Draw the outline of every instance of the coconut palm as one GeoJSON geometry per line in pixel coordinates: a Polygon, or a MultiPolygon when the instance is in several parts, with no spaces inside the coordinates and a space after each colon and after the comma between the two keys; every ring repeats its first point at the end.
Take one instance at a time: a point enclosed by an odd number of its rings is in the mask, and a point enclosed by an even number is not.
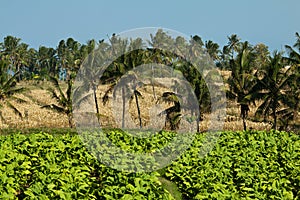
{"type": "Polygon", "coordinates": [[[285,68],[285,63],[283,62],[282,53],[275,51],[273,55],[270,59],[269,64],[260,72],[263,77],[259,82],[261,89],[257,97],[263,101],[261,105],[257,109],[256,114],[264,116],[265,118],[270,115],[273,119],[272,129],[277,129],[278,114],[282,107],[288,103],[289,103],[288,94],[287,96],[288,87],[292,80],[293,80],[291,72],[292,68],[285,68]]]}
{"type": "Polygon", "coordinates": [[[300,88],[299,84],[300,78],[300,37],[299,33],[296,32],[295,37],[296,35],[296,41],[294,45],[293,46],[285,45],[288,55],[288,57],[283,57],[283,58],[289,65],[290,69],[289,80],[290,78],[289,86],[289,90],[287,93],[288,98],[284,101],[285,105],[284,108],[279,111],[278,113],[281,117],[280,116],[280,120],[283,124],[283,128],[287,129],[288,126],[291,121],[293,122],[296,118],[297,120],[300,104],[299,105],[300,99],[300,88]]]}
{"type": "Polygon", "coordinates": [[[39,71],[39,76],[43,77],[44,78],[48,78],[49,74],[51,76],[55,76],[58,71],[57,68],[57,60],[55,56],[56,56],[56,50],[52,48],[49,48],[44,46],[40,46],[37,52],[37,65],[39,66],[37,70],[39,71]]]}
{"type": "Polygon", "coordinates": [[[224,46],[221,52],[220,57],[220,61],[215,64],[219,67],[219,68],[227,70],[230,69],[230,63],[229,65],[231,58],[231,54],[230,49],[226,46],[224,46]]]}
{"type": "MultiPolygon", "coordinates": [[[[78,84],[74,87],[73,100],[74,109],[79,109],[82,103],[90,100],[91,97],[94,103],[96,112],[96,116],[99,124],[100,124],[100,113],[97,92],[98,86],[101,81],[100,77],[102,74],[102,83],[109,80],[105,79],[108,77],[103,78],[103,68],[105,68],[107,60],[110,56],[111,52],[107,49],[109,48],[109,44],[105,43],[103,40],[98,43],[94,40],[89,40],[86,45],[82,45],[80,48],[80,61],[81,67],[77,74],[76,80],[78,84]]],[[[109,90],[103,100],[103,104],[105,104],[108,96],[109,90]]]]}
{"type": "Polygon", "coordinates": [[[240,115],[243,122],[243,127],[245,131],[247,129],[246,120],[248,116],[250,109],[249,107],[250,103],[254,103],[253,95],[255,91],[256,87],[256,81],[257,81],[256,77],[257,71],[253,70],[251,66],[254,59],[253,52],[248,43],[249,42],[244,42],[241,50],[238,54],[236,59],[231,61],[230,66],[232,71],[232,75],[228,78],[229,89],[227,92],[229,98],[236,100],[240,107],[240,115]]]}
{"type": "Polygon", "coordinates": [[[214,61],[218,61],[219,59],[219,52],[220,54],[219,46],[218,44],[213,42],[213,41],[210,40],[205,42],[205,47],[207,51],[210,56],[214,61]]]}
{"type": "Polygon", "coordinates": [[[138,88],[142,86],[144,84],[140,81],[139,81],[136,75],[137,74],[132,73],[127,75],[128,76],[127,79],[129,79],[132,83],[132,85],[133,95],[131,95],[129,103],[132,103],[133,100],[135,100],[138,116],[139,122],[139,127],[142,128],[142,121],[140,109],[139,98],[142,98],[142,94],[138,90],[138,88]]]}
{"type": "Polygon", "coordinates": [[[160,116],[164,114],[166,114],[165,125],[165,129],[176,130],[180,127],[179,126],[181,118],[181,105],[179,100],[178,95],[173,92],[164,92],[161,97],[157,100],[157,103],[162,102],[164,102],[174,104],[174,105],[166,109],[158,115],[160,116]]]}
{"type": "Polygon", "coordinates": [[[21,39],[12,36],[8,36],[4,38],[3,47],[3,54],[9,59],[10,63],[10,70],[17,72],[19,71],[18,75],[16,78],[18,82],[19,80],[20,82],[22,73],[20,72],[22,71],[21,68],[27,65],[26,62],[27,56],[28,54],[27,53],[28,45],[24,43],[21,43],[21,39]]]}
{"type": "Polygon", "coordinates": [[[290,45],[285,45],[285,47],[289,56],[287,59],[291,62],[291,64],[299,65],[300,63],[300,36],[298,32],[296,32],[296,41],[294,45],[292,46],[294,47],[288,46],[290,45]]]}
{"type": "Polygon", "coordinates": [[[76,74],[79,69],[79,67],[81,64],[82,59],[81,56],[82,55],[80,51],[81,49],[81,45],[77,40],[76,42],[73,38],[69,38],[65,41],[66,40],[61,40],[56,50],[57,50],[58,63],[60,68],[65,70],[67,71],[67,75],[66,79],[68,80],[72,74],[76,74]]]}
{"type": "Polygon", "coordinates": [[[205,45],[204,44],[201,37],[197,35],[195,35],[194,37],[193,35],[191,42],[194,42],[201,46],[205,45]]]}
{"type": "Polygon", "coordinates": [[[241,45],[240,39],[236,34],[232,34],[232,35],[227,37],[229,41],[228,40],[228,44],[224,47],[228,49],[229,49],[229,50],[231,53],[231,60],[233,60],[235,55],[235,52],[238,52],[241,45]]]}
{"type": "Polygon", "coordinates": [[[56,104],[50,104],[42,106],[42,108],[52,109],[53,110],[60,113],[66,114],[68,118],[69,127],[72,128],[73,126],[73,115],[72,110],[73,112],[72,99],[72,91],[73,81],[73,77],[70,78],[67,82],[67,88],[66,92],[63,91],[62,86],[55,77],[50,77],[50,81],[52,82],[53,86],[48,88],[49,93],[53,96],[51,97],[54,98],[56,102],[56,104]]]}
{"type": "MultiPolygon", "coordinates": [[[[19,75],[20,72],[15,73],[12,77],[10,77],[7,70],[9,69],[8,64],[9,62],[4,60],[0,60],[0,110],[5,105],[9,107],[11,109],[22,119],[22,115],[21,111],[10,101],[12,100],[23,103],[23,102],[27,102],[21,98],[14,96],[24,91],[26,89],[22,87],[17,87],[17,84],[16,79],[19,75]]],[[[0,116],[3,121],[4,119],[1,113],[0,112],[0,116]]]]}
{"type": "Polygon", "coordinates": [[[288,130],[288,129],[290,125],[292,126],[296,124],[295,120],[298,118],[298,114],[300,105],[300,85],[299,87],[300,75],[299,70],[298,70],[294,68],[290,70],[292,74],[289,74],[289,78],[290,80],[286,89],[285,96],[286,97],[283,101],[283,105],[281,109],[277,112],[278,116],[280,116],[279,120],[280,124],[280,129],[284,130],[288,130]]]}

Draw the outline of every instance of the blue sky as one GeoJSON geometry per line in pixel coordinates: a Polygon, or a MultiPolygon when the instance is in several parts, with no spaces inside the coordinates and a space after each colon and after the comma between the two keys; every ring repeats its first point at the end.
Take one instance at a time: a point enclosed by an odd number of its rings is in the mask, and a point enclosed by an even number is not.
{"type": "Polygon", "coordinates": [[[236,34],[243,40],[248,40],[252,45],[261,42],[269,46],[271,50],[281,50],[285,44],[293,45],[295,41],[295,32],[300,32],[300,0],[200,0],[181,1],[155,0],[148,1],[136,0],[118,1],[86,0],[50,0],[46,1],[38,0],[1,0],[0,22],[0,37],[2,42],[5,36],[12,35],[21,38],[23,42],[30,44],[31,47],[37,48],[41,45],[56,47],[59,41],[71,37],[83,43],[90,39],[94,39],[98,40],[107,38],[107,34],[117,33],[135,28],[144,27],[160,27],[172,29],[183,33],[187,35],[197,35],[201,36],[203,40],[212,40],[218,43],[222,46],[227,43],[227,35],[236,34]]]}

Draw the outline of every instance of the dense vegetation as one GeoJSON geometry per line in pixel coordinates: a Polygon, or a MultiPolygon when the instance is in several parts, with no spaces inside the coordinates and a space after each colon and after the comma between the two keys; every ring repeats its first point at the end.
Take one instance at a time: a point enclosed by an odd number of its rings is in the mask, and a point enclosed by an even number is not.
{"type": "MultiPolygon", "coordinates": [[[[50,80],[55,84],[50,91],[53,97],[57,100],[57,104],[44,106],[66,114],[72,128],[72,97],[71,92],[73,80],[84,60],[96,49],[105,50],[106,56],[110,53],[112,57],[119,55],[107,69],[99,81],[96,73],[88,75],[90,79],[87,87],[92,88],[95,96],[98,84],[109,84],[114,85],[128,70],[133,69],[137,66],[153,62],[166,65],[180,71],[192,86],[199,103],[200,114],[210,111],[210,95],[204,77],[195,70],[191,63],[186,62],[186,59],[181,57],[180,51],[184,46],[193,49],[192,54],[197,54],[196,46],[206,51],[220,70],[225,70],[231,73],[225,80],[227,85],[227,97],[240,105],[240,115],[243,120],[244,130],[248,129],[246,122],[248,118],[249,107],[252,102],[256,109],[256,115],[250,120],[271,122],[273,129],[290,130],[299,127],[299,63],[300,37],[296,32],[296,43],[292,46],[286,45],[286,52],[278,52],[270,53],[267,46],[262,44],[251,45],[248,41],[243,41],[236,35],[228,36],[228,44],[222,48],[211,40],[203,42],[199,36],[193,36],[189,42],[180,37],[172,38],[160,29],[155,35],[151,35],[151,41],[146,42],[139,39],[127,41],[113,34],[108,43],[104,41],[89,40],[86,44],[81,44],[73,39],[61,40],[56,48],[41,46],[37,49],[29,48],[28,44],[22,43],[20,37],[6,36],[0,46],[0,69],[1,73],[0,84],[0,106],[6,105],[15,111],[20,117],[24,116],[10,100],[22,101],[22,99],[16,99],[15,94],[23,91],[27,88],[19,88],[17,82],[28,80],[50,80]],[[65,95],[56,79],[67,80],[69,87],[65,95]],[[178,50],[175,54],[158,49],[170,45],[175,45],[178,50]],[[128,49],[129,53],[122,55],[115,49],[128,49]],[[145,52],[145,45],[149,47],[145,52]]],[[[138,100],[139,89],[137,86],[134,94],[138,100]]],[[[101,111],[97,110],[97,115],[101,116],[101,111]]],[[[108,101],[103,96],[103,102],[108,101]]],[[[213,78],[213,72],[209,75],[213,78]]],[[[170,125],[176,128],[176,124],[170,125]]]]}
{"type": "MultiPolygon", "coordinates": [[[[249,131],[247,132],[223,132],[215,148],[205,157],[199,157],[204,135],[198,134],[191,147],[177,161],[163,169],[149,173],[130,173],[114,170],[102,164],[89,153],[78,136],[69,134],[52,136],[46,133],[27,134],[17,133],[0,137],[0,199],[136,199],[170,199],[174,198],[197,199],[299,199],[300,193],[300,142],[298,136],[292,133],[273,131],[269,132],[261,131],[249,131]]],[[[116,130],[111,134],[110,139],[123,148],[130,146],[138,151],[142,149],[147,149],[147,143],[138,143],[130,144],[125,132],[116,130]]],[[[150,143],[155,147],[161,147],[165,142],[166,138],[170,137],[170,133],[163,132],[164,137],[157,137],[150,143]]]]}

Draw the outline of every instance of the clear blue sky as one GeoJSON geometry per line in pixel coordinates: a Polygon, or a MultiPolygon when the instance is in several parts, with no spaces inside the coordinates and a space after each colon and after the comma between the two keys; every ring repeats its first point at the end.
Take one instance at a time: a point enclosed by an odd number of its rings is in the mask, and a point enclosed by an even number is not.
{"type": "Polygon", "coordinates": [[[150,0],[152,1],[134,0],[104,1],[98,0],[1,0],[0,23],[0,37],[2,42],[5,36],[12,35],[21,38],[23,42],[30,44],[31,47],[37,48],[41,45],[56,47],[59,41],[66,38],[71,37],[83,43],[90,39],[106,39],[107,34],[117,33],[134,28],[143,27],[160,27],[173,29],[188,35],[197,35],[201,36],[203,40],[212,40],[218,43],[222,46],[227,43],[227,35],[236,34],[243,40],[248,40],[252,45],[261,42],[269,46],[271,50],[277,49],[280,50],[286,44],[292,45],[295,41],[295,32],[300,32],[300,0],[192,0],[188,1],[150,0]]]}

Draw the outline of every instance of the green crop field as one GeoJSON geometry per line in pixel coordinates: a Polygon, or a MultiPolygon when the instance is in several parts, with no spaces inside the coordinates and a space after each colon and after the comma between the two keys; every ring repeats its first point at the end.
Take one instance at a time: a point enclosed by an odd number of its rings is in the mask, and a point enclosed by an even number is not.
{"type": "MultiPolygon", "coordinates": [[[[87,150],[79,136],[75,134],[59,134],[37,133],[27,134],[17,133],[0,136],[0,199],[300,199],[300,141],[298,135],[291,133],[275,131],[256,131],[236,132],[228,131],[221,133],[219,140],[210,153],[203,157],[199,156],[204,137],[204,134],[197,134],[190,147],[181,157],[170,165],[157,171],[140,173],[131,173],[115,170],[101,163],[87,150]]],[[[121,148],[126,148],[132,151],[154,151],[164,146],[176,134],[168,132],[161,132],[159,136],[155,136],[147,142],[132,141],[126,132],[114,130],[107,133],[109,139],[121,148]]]]}

